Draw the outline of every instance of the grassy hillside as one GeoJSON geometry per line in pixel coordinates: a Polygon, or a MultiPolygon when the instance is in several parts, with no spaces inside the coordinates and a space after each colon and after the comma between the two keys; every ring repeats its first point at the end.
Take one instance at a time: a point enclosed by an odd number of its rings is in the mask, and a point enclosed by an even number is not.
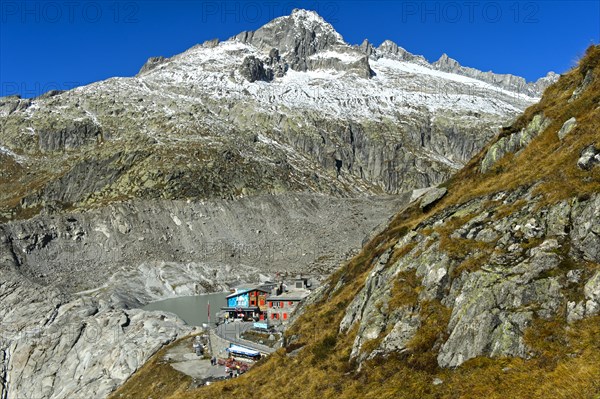
{"type": "MultiPolygon", "coordinates": [[[[480,172],[480,165],[492,143],[446,184],[449,193],[425,214],[416,203],[401,211],[386,230],[369,242],[360,253],[332,276],[323,295],[301,315],[286,333],[287,346],[240,378],[198,389],[183,391],[181,385],[170,392],[156,391],[156,384],[142,383],[162,376],[155,361],[140,370],[112,398],[150,397],[175,399],[244,397],[251,398],[563,398],[600,398],[600,316],[589,317],[567,324],[564,312],[560,311],[550,317],[535,317],[523,334],[529,357],[476,357],[455,368],[440,368],[436,359],[441,345],[448,337],[448,325],[452,309],[437,299],[419,300],[423,287],[422,277],[409,270],[397,274],[386,306],[393,308],[409,307],[419,316],[420,322],[417,332],[400,352],[363,357],[361,363],[350,355],[359,328],[356,324],[346,332],[340,334],[340,324],[348,307],[363,288],[369,274],[382,254],[391,249],[390,265],[410,253],[415,257],[416,244],[397,245],[408,233],[417,232],[423,237],[435,237],[430,245],[438,245],[456,264],[449,275],[451,280],[480,270],[494,249],[494,244],[454,237],[451,233],[466,221],[460,217],[448,218],[441,216],[468,203],[501,192],[518,194],[523,187],[530,189],[538,210],[564,200],[583,201],[600,191],[600,167],[585,171],[576,166],[583,148],[593,143],[600,144],[600,46],[589,47],[579,65],[546,91],[540,103],[530,108],[511,126],[503,129],[496,141],[526,127],[537,114],[541,113],[552,122],[523,150],[500,159],[485,175],[480,172]],[[561,141],[556,133],[571,116],[577,119],[577,127],[561,141]],[[574,91],[582,85],[590,70],[593,79],[577,98],[572,98],[574,91]]],[[[579,268],[586,277],[600,269],[598,264],[574,255],[561,246],[562,263],[555,274],[579,268]]],[[[525,200],[519,199],[510,203],[489,201],[490,217],[499,219],[520,210],[525,200]]],[[[581,297],[585,280],[562,289],[565,300],[581,297]]],[[[386,332],[362,345],[361,353],[368,354],[379,347],[386,332]]],[[[532,240],[523,246],[535,247],[540,241],[532,240]]]]}

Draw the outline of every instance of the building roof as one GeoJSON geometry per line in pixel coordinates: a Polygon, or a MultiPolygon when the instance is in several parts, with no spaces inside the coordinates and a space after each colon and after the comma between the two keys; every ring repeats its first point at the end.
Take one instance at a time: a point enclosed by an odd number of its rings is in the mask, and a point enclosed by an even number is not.
{"type": "Polygon", "coordinates": [[[279,295],[271,296],[267,297],[267,301],[301,301],[306,298],[309,294],[309,292],[305,291],[292,291],[290,292],[285,292],[279,295]]]}
{"type": "Polygon", "coordinates": [[[259,287],[252,287],[250,288],[238,289],[235,293],[229,294],[229,295],[225,297],[228,299],[234,297],[253,291],[260,291],[266,293],[270,293],[270,291],[259,287]]]}

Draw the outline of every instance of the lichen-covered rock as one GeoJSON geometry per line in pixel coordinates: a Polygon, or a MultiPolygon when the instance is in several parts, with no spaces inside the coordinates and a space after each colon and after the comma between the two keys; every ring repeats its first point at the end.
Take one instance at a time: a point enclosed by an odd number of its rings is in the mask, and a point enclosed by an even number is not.
{"type": "Polygon", "coordinates": [[[584,295],[584,300],[578,301],[580,302],[571,301],[567,303],[567,322],[571,323],[583,319],[584,317],[593,316],[600,314],[600,271],[598,271],[585,283],[583,291],[584,295]]]}
{"type": "Polygon", "coordinates": [[[542,114],[537,114],[532,119],[528,125],[520,131],[501,138],[496,142],[490,146],[481,164],[481,172],[484,173],[488,171],[495,163],[509,153],[517,153],[524,148],[551,123],[551,120],[547,118],[542,114]]]}
{"type": "Polygon", "coordinates": [[[593,81],[594,79],[594,71],[592,70],[588,70],[583,80],[579,86],[574,90],[569,102],[571,102],[579,98],[584,91],[588,88],[593,81]]]}
{"type": "Polygon", "coordinates": [[[23,99],[17,95],[12,95],[14,96],[0,97],[0,116],[7,116],[13,112],[27,109],[31,104],[31,99],[23,99]]]}
{"type": "Polygon", "coordinates": [[[577,123],[576,119],[577,118],[573,117],[566,121],[558,132],[558,136],[560,140],[562,140],[570,133],[572,129],[576,127],[577,123]]]}
{"type": "Polygon", "coordinates": [[[567,323],[571,323],[575,322],[584,318],[586,311],[584,302],[579,302],[569,301],[567,304],[566,314],[567,312],[567,323]]]}
{"type": "Polygon", "coordinates": [[[417,332],[421,324],[421,319],[419,314],[414,309],[406,308],[401,311],[399,319],[393,326],[391,331],[386,335],[381,344],[379,352],[385,354],[394,352],[401,353],[406,350],[407,345],[417,332]]]}
{"type": "Polygon", "coordinates": [[[557,204],[551,207],[548,212],[547,223],[547,236],[556,236],[560,237],[568,235],[570,226],[571,218],[571,207],[568,201],[562,201],[557,204]]]}
{"type": "Polygon", "coordinates": [[[585,284],[584,290],[585,298],[586,298],[585,309],[586,315],[596,315],[600,313],[600,270],[585,284]]]}
{"type": "Polygon", "coordinates": [[[360,322],[359,333],[356,338],[352,350],[351,357],[357,357],[362,346],[365,342],[377,338],[385,328],[387,318],[382,310],[383,302],[385,298],[381,296],[386,292],[387,281],[389,281],[386,267],[391,251],[387,251],[379,260],[373,271],[367,280],[364,288],[349,307],[340,325],[340,331],[344,332],[356,322],[360,322]],[[372,299],[377,297],[377,302],[372,299]]]}

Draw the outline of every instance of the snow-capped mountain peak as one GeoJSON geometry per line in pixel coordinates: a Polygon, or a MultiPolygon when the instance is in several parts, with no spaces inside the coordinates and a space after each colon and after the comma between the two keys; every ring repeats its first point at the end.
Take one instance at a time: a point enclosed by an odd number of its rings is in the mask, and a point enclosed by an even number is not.
{"type": "MultiPolygon", "coordinates": [[[[253,31],[243,32],[226,41],[211,40],[170,58],[153,57],[134,78],[114,78],[38,99],[0,101],[0,117],[19,120],[10,131],[3,146],[12,151],[21,147],[35,152],[38,144],[23,145],[23,139],[37,140],[43,153],[105,141],[131,140],[161,147],[196,145],[218,146],[222,143],[238,143],[243,136],[251,144],[243,149],[244,156],[259,164],[280,165],[282,157],[304,176],[313,175],[315,161],[336,173],[327,182],[343,192],[350,186],[364,192],[386,191],[392,193],[437,184],[463,163],[505,124],[537,100],[542,88],[527,86],[524,79],[466,68],[450,61],[431,64],[389,40],[374,48],[367,40],[359,46],[347,44],[331,25],[312,11],[296,10],[290,15],[278,18],[253,31]],[[354,182],[338,186],[337,176],[345,170],[344,176],[354,182]]],[[[550,75],[543,84],[550,84],[557,77],[550,75]]],[[[302,183],[303,188],[314,186],[308,179],[302,183]]]]}
{"type": "Polygon", "coordinates": [[[341,36],[334,28],[315,12],[296,8],[290,15],[277,18],[255,31],[248,31],[240,33],[231,39],[249,44],[264,52],[276,51],[285,58],[290,68],[294,70],[305,71],[311,69],[307,58],[323,50],[330,50],[334,48],[350,48],[341,36]]]}
{"type": "Polygon", "coordinates": [[[346,44],[341,34],[339,34],[331,24],[326,21],[315,11],[303,9],[294,9],[290,15],[280,17],[273,20],[262,27],[257,31],[268,30],[273,30],[281,32],[287,35],[293,34],[300,39],[304,31],[314,35],[315,41],[327,35],[329,39],[334,39],[333,44],[346,44]]]}

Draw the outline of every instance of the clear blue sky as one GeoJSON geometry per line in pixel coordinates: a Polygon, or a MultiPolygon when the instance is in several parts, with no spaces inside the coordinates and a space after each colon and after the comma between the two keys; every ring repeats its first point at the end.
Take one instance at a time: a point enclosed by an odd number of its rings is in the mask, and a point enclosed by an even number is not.
{"type": "Polygon", "coordinates": [[[559,73],[570,69],[589,45],[600,41],[600,1],[495,1],[477,0],[455,1],[246,1],[118,1],[110,0],[20,1],[0,0],[0,96],[19,93],[26,97],[32,97],[53,88],[65,89],[114,76],[134,76],[149,56],[171,56],[207,39],[216,38],[225,39],[243,30],[253,30],[275,17],[288,14],[296,7],[316,10],[338,30],[349,43],[360,43],[365,37],[378,46],[384,39],[391,39],[411,52],[424,55],[429,61],[434,61],[444,52],[464,65],[500,73],[513,73],[534,81],[551,69],[559,73]]]}

